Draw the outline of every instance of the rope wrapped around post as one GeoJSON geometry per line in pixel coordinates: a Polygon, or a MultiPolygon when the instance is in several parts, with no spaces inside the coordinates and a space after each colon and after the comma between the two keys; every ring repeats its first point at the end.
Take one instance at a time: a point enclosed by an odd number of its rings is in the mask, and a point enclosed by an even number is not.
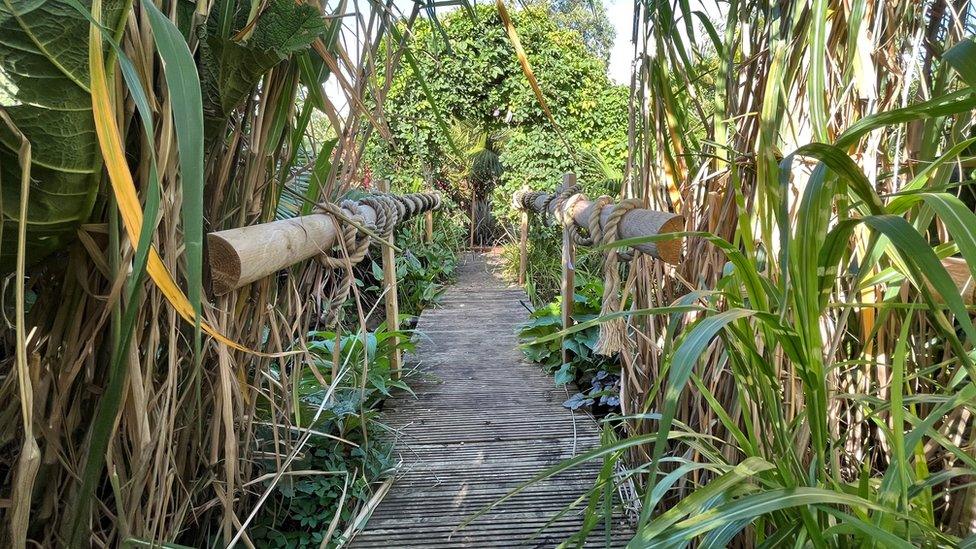
{"type": "Polygon", "coordinates": [[[310,215],[210,233],[206,236],[213,294],[218,295],[224,294],[298,263],[317,256],[324,266],[332,269],[345,268],[346,260],[353,265],[365,258],[373,235],[379,236],[388,235],[397,225],[424,212],[440,208],[442,201],[439,193],[414,193],[401,195],[382,193],[371,193],[357,200],[347,199],[337,204],[322,204],[310,215]]]}
{"type": "MultiPolygon", "coordinates": [[[[629,261],[634,255],[611,245],[617,240],[682,230],[683,218],[674,214],[643,209],[641,200],[627,199],[615,205],[609,196],[602,196],[591,202],[580,191],[580,186],[574,185],[551,193],[527,190],[518,191],[513,196],[513,205],[517,208],[554,216],[559,222],[568,227],[572,225],[575,229],[573,235],[577,244],[610,246],[603,254],[604,292],[602,298],[601,315],[622,311],[619,265],[620,261],[629,261]]],[[[609,356],[624,349],[627,343],[626,322],[622,316],[600,323],[600,335],[595,352],[599,354],[609,356]]],[[[652,243],[640,244],[634,247],[634,253],[644,253],[673,264],[680,260],[681,240],[676,238],[656,245],[652,243]]]]}

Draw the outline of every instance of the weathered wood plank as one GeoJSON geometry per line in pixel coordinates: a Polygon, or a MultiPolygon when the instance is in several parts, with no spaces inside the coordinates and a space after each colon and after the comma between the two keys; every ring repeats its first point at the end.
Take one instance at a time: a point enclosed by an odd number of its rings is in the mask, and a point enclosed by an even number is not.
{"type": "MultiPolygon", "coordinates": [[[[582,522],[578,505],[562,516],[557,515],[589,492],[601,464],[591,463],[532,486],[461,530],[456,530],[460,523],[549,467],[598,445],[599,430],[589,415],[573,413],[561,406],[570,391],[554,387],[551,377],[522,359],[515,337],[518,324],[527,319],[526,296],[520,289],[509,286],[496,276],[484,255],[469,255],[462,264],[459,282],[447,290],[440,307],[426,311],[418,322],[419,346],[410,360],[426,377],[412,382],[417,397],[402,395],[386,401],[383,420],[396,431],[396,450],[403,464],[397,481],[351,546],[360,548],[379,547],[553,547],[574,533],[582,522]]],[[[613,546],[625,545],[628,528],[617,518],[612,526],[617,533],[613,546]]],[[[602,524],[586,546],[603,546],[602,524]]]]}

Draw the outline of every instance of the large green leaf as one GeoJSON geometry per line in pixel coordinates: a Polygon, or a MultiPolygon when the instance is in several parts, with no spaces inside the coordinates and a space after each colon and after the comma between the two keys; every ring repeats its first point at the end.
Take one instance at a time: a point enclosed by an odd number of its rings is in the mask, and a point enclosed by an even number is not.
{"type": "MultiPolygon", "coordinates": [[[[50,0],[0,0],[0,104],[32,145],[31,188],[27,215],[28,263],[36,262],[73,239],[77,228],[91,213],[98,187],[101,165],[92,117],[87,58],[88,21],[67,3],[50,0]]],[[[16,253],[16,231],[20,173],[16,153],[19,143],[4,125],[0,125],[0,204],[2,208],[2,239],[0,243],[0,274],[12,270],[16,253]]],[[[121,2],[111,0],[105,6],[103,25],[114,29],[120,20],[121,2]]]]}
{"type": "Polygon", "coordinates": [[[205,26],[205,36],[200,45],[200,73],[203,91],[207,141],[211,141],[220,134],[229,114],[251,94],[262,75],[292,54],[305,49],[327,30],[322,14],[313,4],[299,3],[289,0],[271,0],[253,25],[251,33],[245,38],[237,37],[239,32],[248,28],[249,4],[223,0],[219,0],[214,6],[205,26]]]}

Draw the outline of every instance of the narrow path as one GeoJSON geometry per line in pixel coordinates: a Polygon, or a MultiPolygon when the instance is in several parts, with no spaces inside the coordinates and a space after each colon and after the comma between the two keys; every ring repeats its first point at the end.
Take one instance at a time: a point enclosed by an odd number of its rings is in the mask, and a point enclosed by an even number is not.
{"type": "MultiPolygon", "coordinates": [[[[528,301],[522,290],[509,285],[492,272],[491,257],[468,254],[460,268],[459,281],[445,292],[440,307],[424,312],[417,327],[423,338],[413,359],[433,379],[413,384],[417,396],[403,395],[387,401],[383,419],[398,432],[396,451],[404,463],[403,471],[351,547],[553,547],[576,531],[582,520],[579,509],[573,509],[536,536],[538,530],[593,485],[599,463],[565,473],[529,488],[462,530],[452,532],[464,520],[545,469],[599,444],[598,428],[589,416],[574,413],[560,405],[568,396],[565,389],[555,387],[551,378],[534,365],[525,362],[516,346],[516,329],[529,315],[519,301],[528,301]]],[[[602,524],[592,539],[603,540],[602,524]]]]}

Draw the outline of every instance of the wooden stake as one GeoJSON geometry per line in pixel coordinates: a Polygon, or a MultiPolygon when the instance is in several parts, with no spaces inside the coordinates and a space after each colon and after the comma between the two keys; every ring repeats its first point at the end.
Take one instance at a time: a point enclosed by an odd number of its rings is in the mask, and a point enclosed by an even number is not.
{"type": "MultiPolygon", "coordinates": [[[[562,277],[561,284],[562,306],[562,321],[563,329],[567,329],[573,325],[572,317],[574,300],[575,257],[576,259],[575,245],[572,235],[572,227],[563,225],[562,238],[562,277]]],[[[563,189],[576,184],[576,174],[567,172],[564,176],[563,189]]],[[[565,346],[565,338],[561,342],[562,354],[562,364],[569,363],[568,351],[565,346]]]]}
{"type": "MultiPolygon", "coordinates": [[[[393,332],[399,331],[399,317],[396,266],[396,261],[393,248],[389,246],[382,246],[383,283],[385,294],[385,307],[387,326],[388,331],[393,332]]],[[[401,355],[398,345],[398,339],[394,335],[393,339],[394,349],[389,357],[391,377],[395,379],[401,379],[401,355]]],[[[382,192],[389,192],[389,185],[388,181],[382,181],[378,186],[382,192]]],[[[389,237],[389,243],[393,243],[394,237],[392,231],[389,237]]]]}
{"type": "Polygon", "coordinates": [[[520,241],[519,248],[519,261],[518,284],[523,286],[526,282],[527,268],[528,257],[527,254],[529,220],[527,210],[522,210],[520,215],[521,219],[520,241]]]}
{"type": "Polygon", "coordinates": [[[470,215],[469,247],[470,249],[474,249],[475,235],[475,214],[476,204],[474,187],[472,186],[471,194],[470,215]]]}
{"type": "Polygon", "coordinates": [[[433,237],[433,211],[428,211],[425,215],[425,243],[429,244],[432,243],[433,237]]]}

